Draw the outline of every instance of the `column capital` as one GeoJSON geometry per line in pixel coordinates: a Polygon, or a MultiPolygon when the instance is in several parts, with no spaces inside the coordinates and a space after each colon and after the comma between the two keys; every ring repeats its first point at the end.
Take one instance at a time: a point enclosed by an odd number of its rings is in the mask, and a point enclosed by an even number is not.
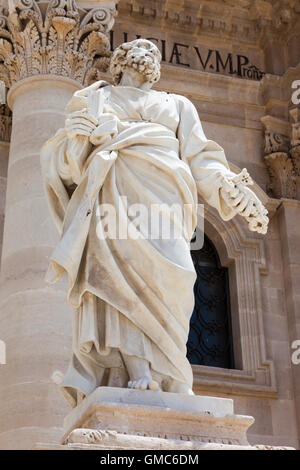
{"type": "Polygon", "coordinates": [[[272,116],[268,115],[261,118],[264,129],[265,146],[264,149],[264,161],[266,165],[269,176],[269,183],[267,187],[268,192],[272,197],[279,198],[289,198],[293,199],[297,198],[297,176],[294,162],[290,153],[290,149],[291,145],[290,140],[290,123],[272,116]]]}
{"type": "Polygon", "coordinates": [[[270,181],[268,186],[268,190],[274,198],[287,198],[296,199],[296,177],[294,165],[292,160],[288,154],[284,152],[274,152],[264,156],[264,160],[269,174],[270,181]]]}
{"type": "Polygon", "coordinates": [[[51,74],[72,79],[84,86],[99,79],[101,73],[107,70],[111,54],[108,34],[114,23],[114,19],[117,13],[116,6],[118,0],[98,0],[96,7],[89,9],[80,7],[72,0],[9,0],[9,7],[0,6],[0,78],[8,88],[18,81],[31,76],[51,74]]]}

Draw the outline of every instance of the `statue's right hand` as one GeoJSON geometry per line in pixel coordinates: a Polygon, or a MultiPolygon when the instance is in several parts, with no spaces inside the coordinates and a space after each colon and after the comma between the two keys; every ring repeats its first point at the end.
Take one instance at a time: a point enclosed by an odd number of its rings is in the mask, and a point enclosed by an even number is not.
{"type": "Polygon", "coordinates": [[[93,116],[87,109],[83,109],[68,115],[65,124],[65,128],[68,138],[71,139],[79,135],[85,136],[89,137],[94,130],[98,126],[98,122],[95,116],[93,116]]]}

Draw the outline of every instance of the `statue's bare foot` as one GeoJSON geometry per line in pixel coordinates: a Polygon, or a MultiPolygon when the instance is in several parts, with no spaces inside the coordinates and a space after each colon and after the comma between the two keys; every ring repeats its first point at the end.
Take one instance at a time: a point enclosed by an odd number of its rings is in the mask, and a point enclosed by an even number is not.
{"type": "Polygon", "coordinates": [[[170,383],[168,388],[168,392],[174,393],[178,393],[188,395],[194,395],[194,393],[190,386],[187,384],[182,383],[174,380],[170,383]]]}
{"type": "Polygon", "coordinates": [[[160,388],[158,382],[154,381],[151,376],[147,376],[140,378],[137,380],[132,380],[128,382],[128,388],[143,390],[151,390],[156,391],[160,390],[160,388]]]}
{"type": "Polygon", "coordinates": [[[150,369],[149,362],[143,359],[139,358],[135,356],[131,356],[123,354],[124,363],[125,363],[130,380],[128,383],[128,388],[142,390],[151,390],[155,391],[160,390],[159,383],[152,379],[150,369]]]}

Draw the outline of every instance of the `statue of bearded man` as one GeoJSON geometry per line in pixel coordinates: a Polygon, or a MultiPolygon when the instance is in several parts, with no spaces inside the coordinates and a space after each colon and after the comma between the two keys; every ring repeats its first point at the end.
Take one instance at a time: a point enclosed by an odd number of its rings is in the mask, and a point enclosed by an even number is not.
{"type": "Polygon", "coordinates": [[[62,391],[72,406],[100,386],[114,386],[192,394],[192,368],[186,357],[186,345],[194,302],[193,288],[196,276],[190,253],[190,242],[197,224],[197,194],[207,203],[217,209],[222,219],[229,220],[238,213],[246,218],[250,229],[266,234],[268,220],[265,209],[252,191],[230,171],[223,149],[216,143],[205,137],[196,109],[188,99],[182,96],[151,90],[152,85],[159,80],[161,56],[156,46],[148,40],[140,39],[120,45],[113,53],[110,68],[114,84],[102,81],[76,92],[66,108],[67,117],[65,126],[43,146],[41,157],[43,175],[50,208],[61,235],[60,240],[51,257],[47,280],[54,283],[66,273],[69,279],[68,302],[74,307],[73,330],[73,354],[69,368],[61,384],[62,391]],[[154,204],[163,206],[162,216],[168,218],[172,234],[181,220],[182,236],[158,237],[145,236],[143,224],[135,224],[125,237],[119,237],[109,228],[117,223],[117,228],[131,225],[130,209],[135,203],[150,209],[154,204]],[[171,208],[174,204],[183,211],[188,207],[183,218],[172,216],[171,208]],[[101,217],[102,207],[113,207],[115,216],[101,217]]]}

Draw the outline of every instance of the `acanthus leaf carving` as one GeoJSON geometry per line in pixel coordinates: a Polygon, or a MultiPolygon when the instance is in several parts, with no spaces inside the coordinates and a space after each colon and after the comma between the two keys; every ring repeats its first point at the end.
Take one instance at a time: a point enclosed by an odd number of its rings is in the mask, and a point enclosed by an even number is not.
{"type": "Polygon", "coordinates": [[[267,155],[264,158],[267,168],[269,174],[270,182],[268,186],[268,191],[273,197],[278,198],[283,198],[296,199],[296,174],[294,165],[292,159],[288,153],[282,152],[275,152],[267,155]]]}
{"type": "Polygon", "coordinates": [[[267,187],[267,191],[271,197],[295,199],[297,196],[297,170],[295,166],[291,151],[290,124],[285,121],[272,116],[264,116],[261,120],[264,127],[264,136],[265,140],[264,155],[264,161],[266,165],[269,176],[269,183],[267,187]]]}
{"type": "Polygon", "coordinates": [[[113,25],[116,14],[116,8],[109,2],[102,1],[101,5],[89,11],[77,7],[75,0],[50,0],[47,4],[34,0],[9,0],[9,9],[0,8],[0,80],[4,81],[7,88],[19,80],[31,76],[41,74],[52,74],[66,77],[76,80],[82,85],[89,85],[91,80],[97,80],[102,72],[107,70],[111,53],[109,40],[107,35],[113,25]]]}

